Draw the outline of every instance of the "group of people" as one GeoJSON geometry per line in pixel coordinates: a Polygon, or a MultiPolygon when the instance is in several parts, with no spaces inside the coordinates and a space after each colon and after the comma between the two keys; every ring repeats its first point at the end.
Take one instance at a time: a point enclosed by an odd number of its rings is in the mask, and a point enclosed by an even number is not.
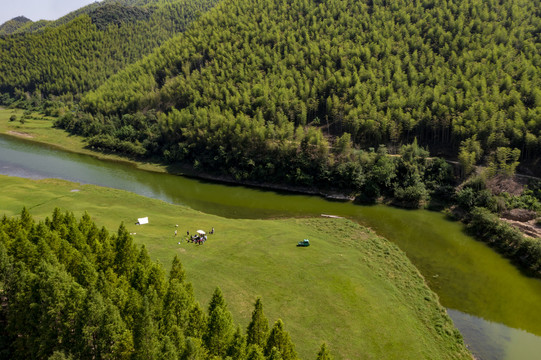
{"type": "Polygon", "coordinates": [[[201,235],[197,234],[199,235],[194,235],[191,237],[188,236],[187,240],[188,244],[190,242],[200,245],[204,243],[207,239],[207,236],[205,235],[201,235]]]}
{"type": "MultiPolygon", "coordinates": [[[[201,245],[202,244],[207,240],[207,236],[203,231],[200,235],[199,233],[192,236],[190,236],[190,233],[188,229],[187,233],[186,242],[189,243],[193,243],[201,245]]],[[[213,234],[214,234],[214,227],[212,227],[212,230],[208,233],[213,234]]],[[[174,236],[176,237],[178,233],[177,229],[176,231],[175,229],[174,236]]],[[[178,225],[175,226],[178,227],[178,225]]],[[[180,244],[180,243],[181,242],[177,243],[180,244]]]]}

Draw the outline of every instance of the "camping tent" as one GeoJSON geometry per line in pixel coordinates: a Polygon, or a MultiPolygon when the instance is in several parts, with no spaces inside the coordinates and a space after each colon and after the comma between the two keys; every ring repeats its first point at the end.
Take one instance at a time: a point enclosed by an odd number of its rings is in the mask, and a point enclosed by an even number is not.
{"type": "Polygon", "coordinates": [[[138,224],[140,225],[144,224],[148,224],[149,222],[148,217],[143,217],[145,218],[138,218],[138,224]]]}
{"type": "Polygon", "coordinates": [[[201,235],[205,235],[205,232],[202,230],[197,230],[197,233],[201,235]]]}

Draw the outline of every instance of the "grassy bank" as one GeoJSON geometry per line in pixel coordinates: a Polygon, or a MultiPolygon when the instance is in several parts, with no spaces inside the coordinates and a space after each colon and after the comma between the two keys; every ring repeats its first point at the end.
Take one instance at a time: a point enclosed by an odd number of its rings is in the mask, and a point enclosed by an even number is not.
{"type": "Polygon", "coordinates": [[[122,220],[139,244],[145,244],[154,258],[168,265],[175,254],[179,254],[186,268],[189,280],[193,283],[198,298],[205,306],[216,285],[221,287],[237,322],[247,326],[255,297],[262,296],[266,314],[271,321],[282,317],[302,359],[314,358],[321,342],[326,341],[337,359],[434,359],[469,358],[468,354],[451,322],[438,302],[436,295],[429,290],[416,269],[396,246],[353,222],[341,219],[230,220],[117,190],[54,180],[35,181],[1,176],[0,212],[12,217],[19,213],[24,204],[38,220],[49,214],[56,207],[73,211],[78,217],[87,210],[96,222],[114,231],[122,220]],[[199,229],[209,231],[213,226],[216,231],[205,245],[199,246],[182,241],[187,229],[192,233],[199,229]],[[295,243],[304,238],[309,238],[313,245],[307,248],[296,248],[295,243]],[[150,225],[135,226],[136,217],[149,216],[150,225]],[[175,237],[176,223],[180,234],[175,237]]]}
{"type": "Polygon", "coordinates": [[[147,162],[138,162],[116,154],[107,154],[86,148],[85,138],[75,135],[71,135],[67,132],[53,127],[54,118],[45,116],[37,112],[25,115],[25,111],[20,109],[9,109],[0,107],[0,133],[18,137],[36,142],[54,146],[63,150],[93,156],[100,159],[125,162],[130,163],[141,169],[150,171],[163,172],[167,172],[166,167],[157,163],[147,162]],[[17,119],[10,122],[10,118],[14,115],[17,119]]]}

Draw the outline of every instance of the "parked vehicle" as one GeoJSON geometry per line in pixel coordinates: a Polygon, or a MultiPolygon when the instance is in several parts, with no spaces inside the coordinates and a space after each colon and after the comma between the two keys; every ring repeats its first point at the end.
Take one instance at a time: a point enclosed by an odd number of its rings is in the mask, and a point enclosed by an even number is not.
{"type": "Polygon", "coordinates": [[[303,241],[298,242],[297,246],[300,247],[306,247],[310,246],[310,243],[308,239],[304,239],[303,241]]]}

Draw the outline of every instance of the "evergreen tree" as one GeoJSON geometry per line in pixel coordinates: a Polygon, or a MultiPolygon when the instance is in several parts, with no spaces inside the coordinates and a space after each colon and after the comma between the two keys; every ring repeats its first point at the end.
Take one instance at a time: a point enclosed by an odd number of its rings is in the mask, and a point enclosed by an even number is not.
{"type": "Polygon", "coordinates": [[[115,253],[114,264],[116,271],[123,275],[127,275],[131,274],[134,270],[134,266],[136,259],[137,253],[131,236],[123,223],[119,227],[117,232],[117,236],[113,240],[113,244],[115,253]]]}
{"type": "Polygon", "coordinates": [[[202,338],[206,331],[207,325],[207,318],[203,310],[198,302],[197,302],[190,307],[189,313],[188,326],[186,330],[186,334],[194,338],[202,338]]]}
{"type": "Polygon", "coordinates": [[[247,344],[253,344],[258,345],[263,348],[267,340],[268,332],[269,328],[268,321],[263,312],[263,307],[261,299],[257,298],[252,315],[252,317],[247,329],[247,337],[246,335],[247,344]]]}
{"type": "Polygon", "coordinates": [[[252,345],[254,344],[248,346],[248,348],[246,360],[265,360],[265,357],[262,350],[258,345],[252,345]]]}
{"type": "Polygon", "coordinates": [[[231,342],[227,350],[226,355],[230,358],[234,360],[241,360],[245,359],[246,351],[246,339],[241,330],[238,326],[237,329],[233,335],[231,342]]]}
{"type": "Polygon", "coordinates": [[[216,288],[208,308],[208,318],[206,331],[203,337],[204,343],[210,354],[221,356],[225,355],[231,341],[233,333],[233,325],[231,313],[227,310],[227,306],[220,289],[216,288]]]}
{"type": "Polygon", "coordinates": [[[282,319],[278,319],[271,330],[266,344],[264,353],[267,358],[272,354],[274,348],[279,352],[283,360],[293,360],[297,359],[297,355],[295,351],[288,332],[284,330],[282,319]]]}
{"type": "Polygon", "coordinates": [[[178,256],[179,255],[175,255],[175,256],[172,263],[171,269],[169,275],[169,280],[170,282],[175,279],[179,281],[181,284],[185,279],[185,272],[178,256]]]}
{"type": "Polygon", "coordinates": [[[283,359],[279,350],[275,347],[273,347],[271,351],[269,356],[267,356],[267,359],[270,360],[283,360],[283,359]]]}
{"type": "Polygon", "coordinates": [[[316,360],[334,360],[327,349],[326,343],[322,343],[320,350],[317,355],[317,356],[316,360]]]}
{"type": "Polygon", "coordinates": [[[200,338],[196,338],[188,337],[186,340],[183,354],[181,359],[192,360],[204,360],[208,358],[208,354],[200,338]]]}
{"type": "Polygon", "coordinates": [[[135,325],[134,338],[135,351],[134,358],[144,360],[142,359],[153,360],[159,358],[160,344],[158,337],[158,330],[152,315],[151,305],[149,300],[145,297],[143,307],[135,325]]]}

